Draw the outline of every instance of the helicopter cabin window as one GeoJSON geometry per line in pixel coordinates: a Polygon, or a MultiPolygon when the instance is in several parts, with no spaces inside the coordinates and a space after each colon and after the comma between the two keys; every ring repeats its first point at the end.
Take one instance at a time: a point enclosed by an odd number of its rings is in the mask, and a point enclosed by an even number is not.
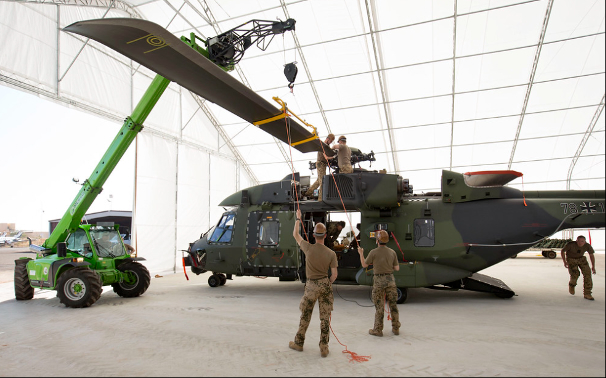
{"type": "Polygon", "coordinates": [[[67,248],[84,256],[88,254],[87,258],[92,254],[89,247],[85,251],[85,244],[88,244],[89,242],[85,231],[81,229],[77,229],[75,232],[70,235],[66,241],[67,248]]]}
{"type": "Polygon", "coordinates": [[[223,243],[227,243],[231,241],[235,218],[235,213],[225,213],[217,225],[209,239],[209,242],[223,243]]]}
{"type": "Polygon", "coordinates": [[[261,221],[259,231],[259,245],[266,246],[277,246],[279,242],[279,222],[275,221],[269,221],[265,220],[261,221]]]}
{"type": "Polygon", "coordinates": [[[432,219],[415,219],[414,224],[414,245],[417,247],[433,247],[435,244],[435,221],[432,219]]]}

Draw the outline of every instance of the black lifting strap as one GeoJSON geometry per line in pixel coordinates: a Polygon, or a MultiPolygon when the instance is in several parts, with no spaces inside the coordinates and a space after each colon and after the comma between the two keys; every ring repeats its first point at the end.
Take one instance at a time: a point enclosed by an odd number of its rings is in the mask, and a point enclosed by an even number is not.
{"type": "Polygon", "coordinates": [[[289,87],[292,91],[298,70],[296,64],[296,62],[292,62],[285,65],[284,72],[285,76],[289,82],[288,88],[289,87]]]}

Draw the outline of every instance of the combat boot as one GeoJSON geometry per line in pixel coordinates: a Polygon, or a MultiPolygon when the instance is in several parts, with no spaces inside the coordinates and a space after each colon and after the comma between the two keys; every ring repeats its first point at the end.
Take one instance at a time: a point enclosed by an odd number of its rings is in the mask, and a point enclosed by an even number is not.
{"type": "Polygon", "coordinates": [[[569,285],[569,292],[571,295],[575,295],[575,287],[571,285],[569,285]]]}
{"type": "Polygon", "coordinates": [[[325,345],[321,346],[320,345],[321,357],[327,357],[329,353],[329,349],[328,346],[323,346],[325,345]]]}
{"type": "Polygon", "coordinates": [[[392,328],[392,331],[394,335],[399,335],[400,333],[399,334],[399,329],[397,328],[392,328]]]}
{"type": "Polygon", "coordinates": [[[289,348],[293,349],[294,350],[302,352],[303,350],[303,346],[300,346],[296,344],[292,341],[290,341],[289,344],[289,348]]]}
{"type": "Polygon", "coordinates": [[[584,294],[584,298],[588,300],[594,300],[594,297],[590,294],[584,294]]]}
{"type": "Polygon", "coordinates": [[[369,334],[372,335],[376,336],[381,337],[383,336],[383,332],[381,331],[377,331],[373,329],[369,329],[369,334]]]}

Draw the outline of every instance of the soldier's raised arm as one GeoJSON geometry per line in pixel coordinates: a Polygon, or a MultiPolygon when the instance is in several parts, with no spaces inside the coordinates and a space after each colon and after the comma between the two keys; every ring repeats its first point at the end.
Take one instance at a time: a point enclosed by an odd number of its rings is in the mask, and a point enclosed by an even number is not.
{"type": "Polygon", "coordinates": [[[303,239],[299,232],[300,226],[301,217],[301,213],[300,209],[297,209],[296,215],[296,219],[293,232],[293,236],[295,239],[298,245],[300,245],[303,239]]]}
{"type": "Polygon", "coordinates": [[[368,267],[368,264],[366,264],[364,256],[364,249],[362,247],[358,247],[358,251],[360,256],[360,259],[362,267],[364,268],[368,267]]]}

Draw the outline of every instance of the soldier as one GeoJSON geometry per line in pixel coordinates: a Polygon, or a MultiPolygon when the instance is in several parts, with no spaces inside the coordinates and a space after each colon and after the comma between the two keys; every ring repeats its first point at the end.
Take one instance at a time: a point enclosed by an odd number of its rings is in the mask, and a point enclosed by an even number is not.
{"type": "Polygon", "coordinates": [[[351,150],[346,144],[346,136],[340,136],[338,140],[338,144],[333,145],[331,149],[338,149],[338,153],[337,158],[338,156],[339,173],[353,173],[353,169],[351,165],[351,150]]]}
{"type": "MultiPolygon", "coordinates": [[[[308,197],[312,196],[315,189],[319,187],[318,196],[318,201],[321,201],[322,195],[322,186],[323,178],[326,174],[326,170],[328,163],[327,159],[323,151],[318,151],[316,164],[317,174],[318,175],[317,179],[312,186],[308,189],[304,195],[308,197]]],[[[330,133],[325,140],[325,143],[328,145],[333,142],[335,138],[334,134],[330,133]]]]}
{"type": "Polygon", "coordinates": [[[589,243],[586,243],[586,238],[581,235],[577,237],[576,242],[568,242],[561,252],[561,256],[565,266],[568,270],[570,275],[569,288],[570,294],[575,295],[575,286],[580,275],[579,268],[583,274],[584,286],[584,298],[590,300],[594,300],[591,294],[592,288],[593,287],[591,273],[596,274],[594,251],[592,247],[589,243]],[[586,257],[584,256],[584,252],[588,252],[591,262],[592,268],[590,269],[586,257]]]}
{"type": "Polygon", "coordinates": [[[301,211],[297,210],[297,219],[294,226],[293,235],[301,250],[306,254],[306,278],[305,291],[299,306],[301,311],[300,324],[294,340],[289,342],[289,348],[302,352],[305,339],[305,334],[310,323],[314,305],[317,299],[320,314],[321,334],[319,345],[322,358],[329,354],[328,344],[329,340],[330,318],[333,307],[333,297],[332,284],[338,276],[336,253],[323,245],[326,232],[326,227],[321,223],[317,223],[314,229],[315,245],[303,240],[299,232],[301,217],[301,211]],[[331,272],[330,280],[328,276],[329,267],[331,272]]]}
{"type": "Polygon", "coordinates": [[[377,248],[371,250],[366,259],[364,259],[364,250],[361,246],[358,249],[362,266],[365,268],[372,264],[374,267],[374,274],[372,296],[376,309],[374,327],[369,330],[369,334],[376,336],[383,336],[383,328],[384,306],[386,300],[389,304],[392,320],[392,331],[395,335],[399,335],[399,329],[401,325],[399,321],[399,314],[397,306],[397,291],[393,274],[394,270],[399,271],[399,265],[395,251],[385,246],[389,240],[389,236],[385,230],[376,231],[377,248]]]}
{"type": "Polygon", "coordinates": [[[325,240],[325,244],[328,248],[333,249],[334,247],[334,243],[338,238],[341,233],[342,229],[346,226],[344,221],[338,221],[340,222],[335,222],[330,224],[328,228],[327,233],[325,240]]]}

